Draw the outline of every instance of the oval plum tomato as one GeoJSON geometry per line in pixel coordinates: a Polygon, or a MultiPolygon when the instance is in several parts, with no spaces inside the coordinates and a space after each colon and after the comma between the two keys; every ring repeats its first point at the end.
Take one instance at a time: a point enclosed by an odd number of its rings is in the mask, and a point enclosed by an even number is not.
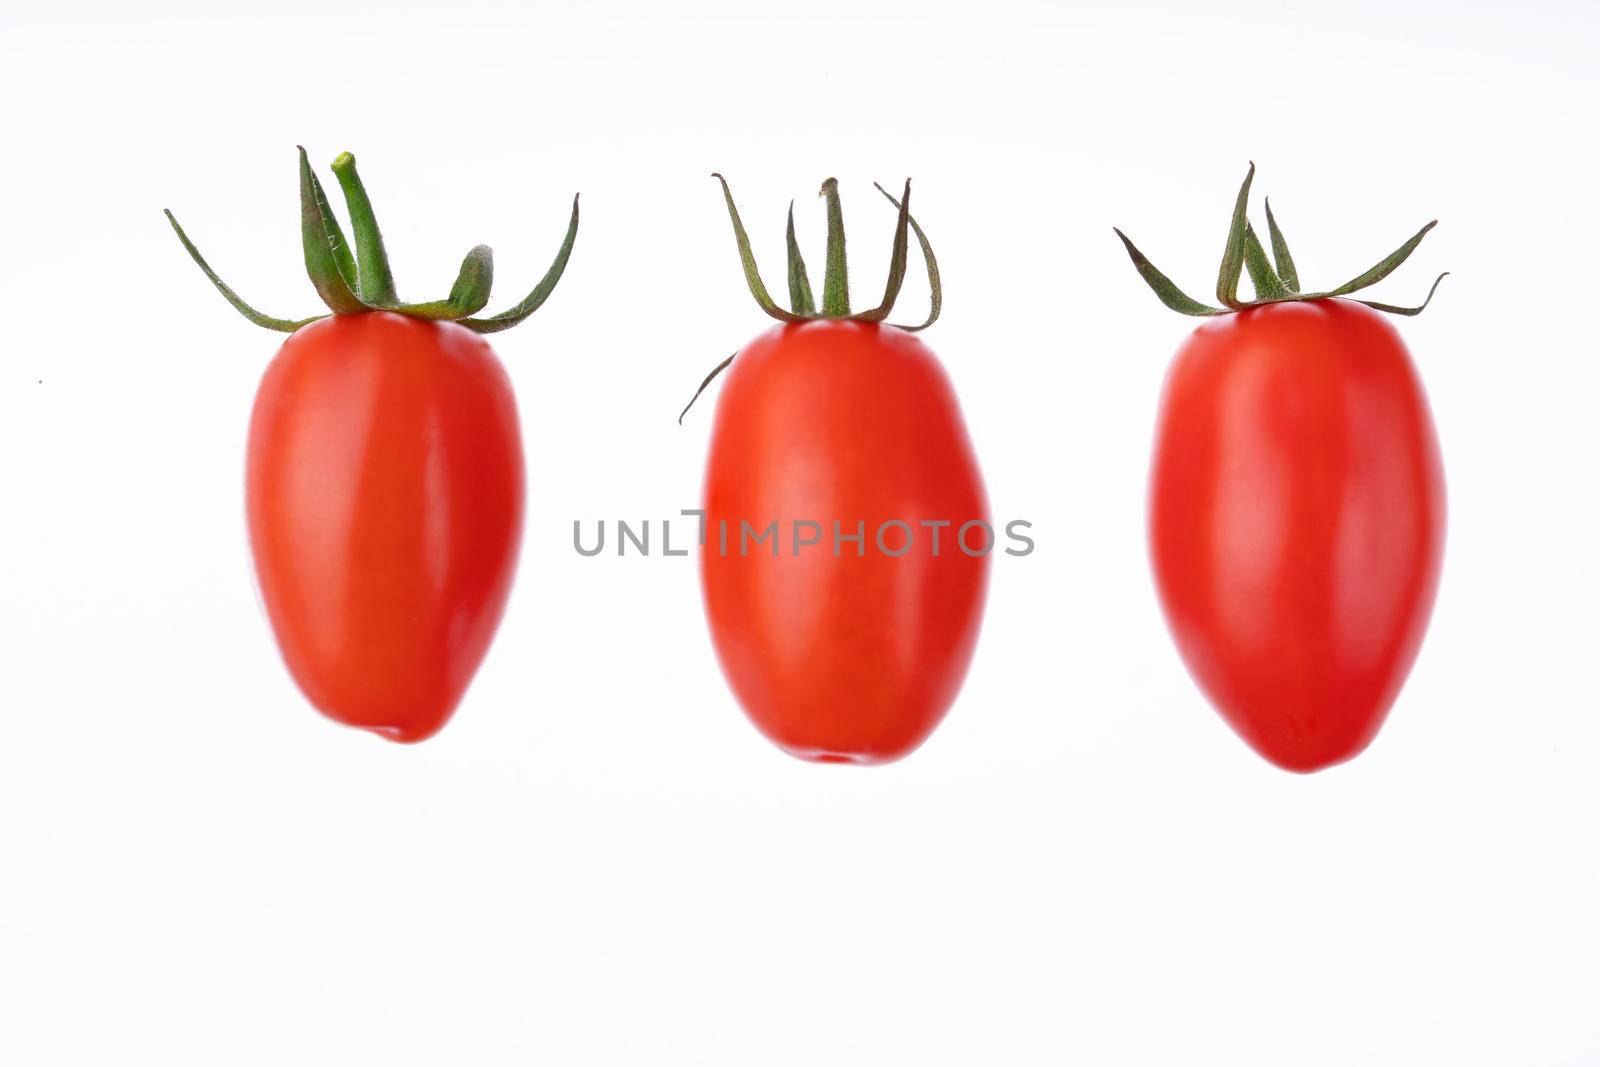
{"type": "Polygon", "coordinates": [[[168,212],[180,242],[224,297],[252,323],[291,334],[262,376],[250,424],[245,475],[249,537],[262,599],[285,662],[307,699],[331,718],[404,743],[435,734],[453,713],[488,649],[508,599],[520,546],[525,472],[517,415],[509,378],[481,334],[498,332],[524,321],[550,296],[570,257],[579,220],[576,197],[564,242],[545,276],[525,299],[502,313],[478,318],[489,297],[493,258],[486,245],[470,251],[447,298],[413,305],[398,301],[375,214],[349,152],[332,164],[350,212],[355,244],[349,245],[302,148],[300,155],[302,241],[308,275],[332,314],[294,321],[266,316],[246,304],[220,280],[168,212]]]}
{"type": "Polygon", "coordinates": [[[510,380],[486,342],[465,327],[382,312],[328,317],[301,329],[285,343],[262,379],[250,425],[246,485],[250,539],[263,601],[288,668],[308,699],[331,718],[403,741],[419,741],[438,731],[453,711],[486,653],[508,598],[520,544],[525,470],[510,380]]]}
{"type": "Polygon", "coordinates": [[[701,577],[712,640],[731,689],[756,727],[786,753],[817,762],[876,764],[903,758],[927,739],[955,700],[972,658],[981,624],[993,534],[982,480],[954,391],[936,357],[912,334],[936,320],[942,301],[938,270],[926,237],[909,214],[910,183],[899,200],[878,187],[899,212],[888,283],[879,306],[853,314],[849,306],[842,216],[836,183],[830,178],[822,187],[828,218],[827,264],[819,312],[789,217],[789,311],[768,296],[726,181],[721,185],[749,287],[762,309],[783,323],[754,340],[705,380],[731,366],[716,412],[705,477],[701,577]],[[902,328],[883,324],[899,293],[913,229],[928,267],[933,309],[922,326],[902,328]]]}
{"type": "Polygon", "coordinates": [[[1183,347],[1168,373],[1159,416],[1150,479],[1150,547],[1156,585],[1178,649],[1194,678],[1233,728],[1264,757],[1290,770],[1312,771],[1359,754],[1375,736],[1412,666],[1427,627],[1439,579],[1445,528],[1445,491],[1439,451],[1425,393],[1396,330],[1377,313],[1347,300],[1268,304],[1201,326],[1183,347]]]}
{"type": "Polygon", "coordinates": [[[1379,312],[1413,316],[1423,309],[1341,298],[1386,277],[1412,253],[1433,222],[1368,271],[1335,290],[1301,294],[1294,262],[1269,207],[1266,219],[1275,257],[1270,261],[1245,216],[1253,167],[1237,197],[1214,308],[1184,295],[1122,236],[1135,265],[1167,307],[1211,319],[1193,333],[1169,368],[1158,417],[1149,481],[1149,546],[1156,588],[1176,645],[1191,675],[1232,728],[1263,757],[1288,771],[1311,772],[1354,757],[1373,740],[1412,668],[1427,627],[1440,577],[1445,531],[1445,489],[1439,449],[1425,392],[1399,333],[1379,312]],[[1237,282],[1248,266],[1257,299],[1239,300],[1237,282]]]}
{"type": "Polygon", "coordinates": [[[703,491],[707,533],[700,557],[705,604],[715,648],[731,688],[756,726],[780,748],[803,759],[873,763],[898,759],[922,744],[953,704],[974,653],[984,604],[989,557],[968,555],[955,541],[963,523],[989,518],[983,483],[953,389],[934,355],[908,332],[876,324],[821,320],[775,327],[744,348],[729,371],[717,408],[703,491]],[[776,519],[776,542],[748,543],[776,519]]]}

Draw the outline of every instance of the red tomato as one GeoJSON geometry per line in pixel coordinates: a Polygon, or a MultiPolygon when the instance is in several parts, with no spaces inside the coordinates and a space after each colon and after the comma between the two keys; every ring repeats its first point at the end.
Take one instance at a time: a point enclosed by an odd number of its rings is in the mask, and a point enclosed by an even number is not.
{"type": "MultiPolygon", "coordinates": [[[[705,482],[706,537],[701,557],[704,595],[715,649],[732,688],[754,724],[774,743],[796,757],[825,762],[884,763],[910,753],[930,735],[954,700],[971,661],[981,622],[989,563],[987,555],[968,555],[956,542],[963,524],[990,518],[982,479],[951,384],[933,354],[909,332],[878,324],[819,320],[773,328],[742,350],[731,366],[718,402],[705,482]],[[758,534],[776,519],[778,544],[753,542],[741,556],[742,522],[758,534]],[[864,529],[864,543],[834,542],[836,520],[843,537],[864,529]],[[721,523],[728,523],[727,552],[722,551],[721,523]],[[820,532],[820,543],[794,549],[820,532]]],[[[971,551],[992,546],[975,526],[966,539],[971,551]]]]}
{"type": "Polygon", "coordinates": [[[293,333],[265,371],[248,431],[247,500],[250,540],[263,599],[287,666],[309,700],[330,717],[398,741],[423,741],[445,724],[485,655],[506,603],[520,546],[525,471],[510,381],[486,341],[465,327],[383,312],[326,317],[293,333]]]}
{"type": "Polygon", "coordinates": [[[1445,490],[1437,440],[1424,390],[1397,332],[1383,316],[1352,301],[1324,300],[1267,304],[1208,322],[1195,331],[1169,369],[1159,417],[1150,483],[1150,543],[1157,586],[1169,625],[1189,671],[1229,724],[1264,757],[1287,770],[1309,772],[1352,758],[1371,742],[1410,671],[1429,620],[1440,574],[1445,528],[1445,490]]]}

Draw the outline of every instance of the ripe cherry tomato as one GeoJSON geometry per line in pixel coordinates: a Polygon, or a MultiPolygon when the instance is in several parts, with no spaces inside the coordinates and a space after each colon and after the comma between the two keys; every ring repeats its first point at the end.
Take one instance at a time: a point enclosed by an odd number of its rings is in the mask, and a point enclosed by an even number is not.
{"type": "MultiPolygon", "coordinates": [[[[883,763],[909,754],[934,730],[956,697],[975,650],[986,592],[988,556],[967,554],[957,542],[960,526],[990,518],[982,479],[950,381],[931,352],[907,331],[878,324],[821,319],[775,327],[744,348],[730,368],[717,408],[705,482],[706,537],[701,556],[705,603],[715,648],[734,692],[756,726],[779,747],[800,758],[828,762],[883,763]],[[743,522],[759,535],[775,519],[777,543],[745,543],[743,522]],[[863,530],[863,542],[841,540],[863,530]]],[[[975,527],[965,543],[976,552],[985,536],[975,527]]]]}
{"type": "Polygon", "coordinates": [[[1205,323],[1194,332],[1169,369],[1160,410],[1150,480],[1150,549],[1160,598],[1181,655],[1193,676],[1230,725],[1263,757],[1288,770],[1311,771],[1351,758],[1371,742],[1410,671],[1427,626],[1439,580],[1445,529],[1445,490],[1439,450],[1424,390],[1398,333],[1383,316],[1351,300],[1323,299],[1265,304],[1205,323]]]}
{"type": "Polygon", "coordinates": [[[422,741],[446,723],[484,656],[507,601],[519,550],[524,497],[524,466],[515,404],[507,375],[484,339],[464,327],[383,312],[330,316],[302,328],[287,340],[263,376],[251,420],[247,462],[247,503],[250,540],[263,599],[286,664],[309,700],[331,718],[402,741],[422,741]]]}
{"type": "Polygon", "coordinates": [[[349,211],[355,242],[348,242],[302,147],[299,153],[302,241],[307,273],[331,315],[292,320],[259,313],[219,278],[169,211],[167,216],[181,244],[223,297],[250,322],[290,335],[262,377],[250,426],[246,486],[250,542],[263,601],[289,671],[314,705],[335,720],[402,742],[421,741],[438,731],[452,714],[487,651],[506,603],[519,551],[524,498],[524,464],[510,380],[481,334],[501,332],[525,321],[552,293],[571,255],[579,220],[576,196],[564,241],[549,270],[527,297],[503,312],[482,317],[493,277],[491,249],[480,245],[469,251],[447,298],[415,304],[399,300],[372,204],[348,151],[332,163],[349,211]]]}

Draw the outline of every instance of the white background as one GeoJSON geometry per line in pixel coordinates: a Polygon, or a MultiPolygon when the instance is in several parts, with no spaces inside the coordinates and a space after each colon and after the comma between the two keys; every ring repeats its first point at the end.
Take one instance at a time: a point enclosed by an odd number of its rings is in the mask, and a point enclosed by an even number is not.
{"type": "MultiPolygon", "coordinates": [[[[1,197],[0,528],[0,1061],[11,1063],[1600,1064],[1600,913],[1596,455],[1597,9],[1588,3],[844,4],[550,5],[157,2],[81,4],[0,3],[1,197]],[[577,557],[571,520],[664,518],[696,503],[711,408],[673,419],[705,370],[765,326],[745,291],[712,169],[729,175],[771,286],[782,289],[782,215],[792,196],[814,266],[821,258],[820,179],[841,178],[859,294],[880,286],[894,214],[869,185],[915,177],[915,207],[942,258],[948,313],[926,336],[955,377],[999,518],[1034,521],[1038,552],[997,559],[985,631],[967,687],[941,730],[910,760],[878,770],[802,765],[765,744],[729,697],[710,652],[692,559],[577,557]],[[1409,304],[1451,269],[1432,309],[1402,326],[1431,392],[1450,482],[1450,534],[1442,591],[1421,658],[1382,735],[1358,761],[1306,778],[1273,770],[1227,731],[1187,679],[1160,621],[1144,557],[1142,479],[1165,361],[1193,324],[1158,306],[1110,233],[1116,223],[1196,296],[1210,291],[1233,193],[1252,158],[1311,285],[1353,277],[1435,215],[1442,224],[1375,297],[1409,304]],[[502,308],[543,273],[580,189],[585,217],[566,280],[530,323],[493,339],[519,391],[532,486],[525,558],[499,640],[452,725],[424,746],[399,747],[316,716],[284,673],[254,595],[242,520],[242,452],[253,387],[280,339],[236,317],[187,260],[159,212],[170,205],[226,279],[270,314],[303,315],[317,307],[299,260],[294,144],[322,165],[354,149],[382,216],[404,295],[441,296],[470,244],[495,245],[502,308]]],[[[919,319],[926,286],[912,281],[902,315],[919,319]]]]}

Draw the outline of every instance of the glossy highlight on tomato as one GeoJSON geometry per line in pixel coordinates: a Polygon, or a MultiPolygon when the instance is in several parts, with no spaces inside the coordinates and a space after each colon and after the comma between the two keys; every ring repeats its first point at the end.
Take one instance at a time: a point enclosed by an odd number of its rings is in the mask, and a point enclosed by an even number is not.
{"type": "MultiPolygon", "coordinates": [[[[955,538],[963,522],[990,519],[984,486],[954,391],[936,357],[910,333],[878,323],[821,320],[776,326],[742,349],[727,375],[717,407],[703,493],[708,534],[701,552],[702,585],[713,643],[726,677],[749,718],[773,743],[798,758],[824,762],[883,763],[903,757],[928,738],[956,698],[975,650],[984,604],[990,560],[960,551],[955,538]],[[906,521],[915,533],[911,549],[898,557],[879,552],[874,533],[885,520],[906,521]],[[742,555],[738,535],[743,521],[758,529],[778,520],[777,554],[765,544],[742,555]],[[819,523],[821,543],[794,550],[795,521],[819,523]],[[864,555],[853,541],[834,546],[834,521],[847,536],[865,528],[864,555]],[[936,556],[923,520],[948,521],[936,556]],[[718,526],[726,520],[732,533],[724,552],[718,526]]],[[[896,530],[891,550],[899,550],[904,537],[896,530]]]]}
{"type": "Polygon", "coordinates": [[[465,327],[382,312],[329,317],[298,330],[282,347],[261,381],[249,429],[246,488],[249,534],[261,594],[286,665],[309,700],[331,718],[401,741],[425,740],[446,723],[485,655],[507,600],[519,551],[524,503],[524,465],[516,409],[508,377],[486,342],[465,327]]]}
{"type": "Polygon", "coordinates": [[[1231,727],[1261,755],[1286,770],[1314,771],[1360,754],[1377,733],[1413,665],[1428,623],[1440,577],[1445,533],[1445,486],[1437,439],[1425,393],[1398,331],[1380,314],[1350,300],[1324,299],[1265,304],[1207,322],[1196,330],[1170,366],[1161,403],[1149,487],[1150,551],[1162,606],[1186,667],[1231,727]]]}

